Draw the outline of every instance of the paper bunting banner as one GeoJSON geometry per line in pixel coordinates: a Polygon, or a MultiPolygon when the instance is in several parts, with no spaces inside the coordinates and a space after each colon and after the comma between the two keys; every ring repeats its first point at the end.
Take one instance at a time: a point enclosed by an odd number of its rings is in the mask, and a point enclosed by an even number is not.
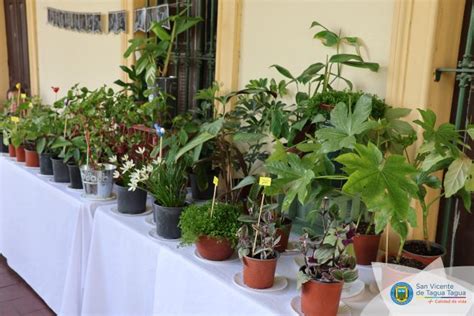
{"type": "Polygon", "coordinates": [[[150,31],[153,22],[167,21],[161,25],[165,28],[170,29],[170,23],[168,19],[169,17],[169,4],[164,4],[158,6],[143,8],[135,10],[134,31],[135,32],[139,31],[146,32],[150,31]]]}
{"type": "Polygon", "coordinates": [[[126,32],[126,20],[127,14],[125,10],[121,10],[123,11],[117,11],[109,12],[108,15],[108,32],[118,34],[122,32],[126,32]]]}
{"type": "Polygon", "coordinates": [[[102,17],[100,13],[81,13],[58,10],[53,8],[47,7],[47,23],[51,25],[59,28],[81,32],[94,33],[102,33],[102,17]]]}

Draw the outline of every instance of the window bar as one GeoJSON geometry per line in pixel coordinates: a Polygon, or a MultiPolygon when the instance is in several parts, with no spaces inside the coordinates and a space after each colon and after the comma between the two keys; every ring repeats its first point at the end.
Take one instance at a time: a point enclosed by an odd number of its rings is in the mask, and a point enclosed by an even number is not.
{"type": "MultiPolygon", "coordinates": [[[[190,74],[190,69],[191,65],[190,60],[190,29],[186,30],[186,38],[185,42],[186,46],[184,62],[185,62],[186,72],[186,78],[185,95],[184,110],[187,111],[189,107],[188,104],[189,104],[190,82],[191,81],[190,74]]],[[[189,18],[190,15],[190,10],[195,10],[191,6],[190,0],[186,1],[187,6],[189,9],[186,13],[189,18]]]]}

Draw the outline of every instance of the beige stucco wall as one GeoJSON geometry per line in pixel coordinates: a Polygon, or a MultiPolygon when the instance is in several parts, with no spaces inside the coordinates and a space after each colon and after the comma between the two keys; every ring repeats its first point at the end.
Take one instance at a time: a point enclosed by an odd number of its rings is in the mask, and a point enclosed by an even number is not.
{"type": "Polygon", "coordinates": [[[369,50],[363,52],[363,57],[379,63],[381,67],[378,74],[365,70],[346,70],[343,74],[354,82],[355,88],[385,96],[393,13],[395,0],[243,0],[239,87],[243,87],[250,79],[266,77],[282,78],[274,69],[268,67],[273,64],[279,64],[286,67],[294,74],[298,74],[311,64],[320,61],[324,62],[327,54],[333,54],[334,50],[326,48],[319,41],[312,39],[317,30],[309,28],[312,22],[316,20],[330,29],[335,30],[342,30],[342,35],[358,36],[362,38],[369,50]]]}
{"type": "Polygon", "coordinates": [[[67,89],[76,83],[92,88],[98,87],[104,84],[110,85],[122,76],[119,66],[122,62],[122,36],[113,34],[103,34],[81,33],[57,28],[47,24],[47,6],[62,10],[81,12],[102,12],[103,30],[106,26],[106,15],[108,11],[120,10],[122,6],[122,0],[37,0],[37,21],[39,88],[39,93],[45,102],[54,102],[54,96],[51,90],[50,86],[59,86],[64,94],[67,89]]]}
{"type": "Polygon", "coordinates": [[[6,96],[6,92],[9,87],[9,80],[8,59],[7,44],[6,35],[5,22],[4,7],[4,3],[2,0],[0,3],[0,102],[4,101],[6,96]]]}

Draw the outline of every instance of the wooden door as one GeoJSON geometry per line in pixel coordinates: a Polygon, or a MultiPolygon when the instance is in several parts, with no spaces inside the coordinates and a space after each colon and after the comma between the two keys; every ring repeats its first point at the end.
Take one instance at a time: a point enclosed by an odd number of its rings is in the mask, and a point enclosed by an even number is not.
{"type": "Polygon", "coordinates": [[[9,82],[11,87],[15,86],[17,83],[21,83],[26,92],[30,94],[30,81],[28,49],[27,19],[26,12],[26,0],[4,0],[5,16],[7,39],[9,74],[9,82]]]}

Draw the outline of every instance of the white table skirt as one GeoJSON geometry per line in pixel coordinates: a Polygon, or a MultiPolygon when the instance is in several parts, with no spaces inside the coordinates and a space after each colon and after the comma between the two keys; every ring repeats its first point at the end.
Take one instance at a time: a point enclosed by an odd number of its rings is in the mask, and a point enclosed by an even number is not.
{"type": "MultiPolygon", "coordinates": [[[[237,261],[225,263],[208,263],[197,259],[194,254],[195,247],[177,248],[177,242],[162,242],[151,239],[147,234],[153,227],[145,222],[145,216],[128,217],[112,213],[109,205],[98,209],[95,216],[88,266],[85,282],[82,315],[260,315],[295,315],[290,305],[291,299],[300,294],[296,289],[296,273],[298,268],[294,262],[294,256],[280,256],[277,268],[277,274],[285,276],[290,283],[284,290],[267,294],[244,291],[232,283],[233,275],[242,270],[241,263],[237,261]]],[[[344,301],[352,308],[352,315],[358,315],[374,296],[366,289],[364,294],[344,301]]]]}
{"type": "Polygon", "coordinates": [[[0,164],[0,251],[7,259],[8,263],[43,299],[55,312],[61,315],[79,315],[82,301],[82,289],[90,242],[93,213],[100,204],[80,198],[81,191],[68,189],[66,184],[61,184],[50,182],[51,177],[38,176],[39,168],[28,168],[5,156],[1,156],[0,164]]]}

